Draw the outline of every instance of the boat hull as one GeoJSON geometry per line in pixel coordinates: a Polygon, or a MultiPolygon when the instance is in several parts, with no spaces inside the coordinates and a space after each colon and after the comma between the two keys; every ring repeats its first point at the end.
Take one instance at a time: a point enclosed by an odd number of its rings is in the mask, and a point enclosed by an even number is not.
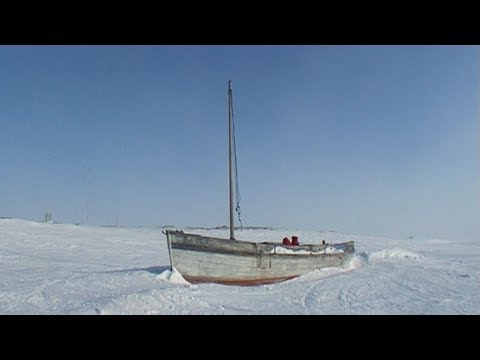
{"type": "Polygon", "coordinates": [[[194,283],[203,282],[210,282],[231,285],[258,285],[278,282],[287,280],[319,268],[341,266],[354,254],[354,246],[353,242],[337,244],[286,246],[275,243],[259,243],[215,238],[169,230],[166,233],[169,250],[171,266],[177,269],[187,281],[194,283]]]}

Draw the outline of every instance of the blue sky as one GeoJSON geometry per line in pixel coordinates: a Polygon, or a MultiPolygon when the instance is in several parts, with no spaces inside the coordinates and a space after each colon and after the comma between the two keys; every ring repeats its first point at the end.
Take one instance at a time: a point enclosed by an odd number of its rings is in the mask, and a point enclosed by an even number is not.
{"type": "Polygon", "coordinates": [[[227,81],[231,79],[233,87],[242,214],[243,224],[307,229],[327,229],[367,235],[474,238],[479,235],[480,203],[479,143],[480,47],[470,46],[0,46],[0,215],[39,220],[50,210],[54,221],[81,223],[100,224],[153,225],[213,226],[228,223],[227,148],[227,81]]]}

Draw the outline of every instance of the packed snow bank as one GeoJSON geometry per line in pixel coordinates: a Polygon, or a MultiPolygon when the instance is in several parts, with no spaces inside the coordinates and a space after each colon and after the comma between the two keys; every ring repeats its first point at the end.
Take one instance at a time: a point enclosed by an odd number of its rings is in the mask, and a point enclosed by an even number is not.
{"type": "Polygon", "coordinates": [[[366,264],[366,263],[365,259],[360,256],[355,254],[342,266],[343,269],[348,270],[348,271],[357,269],[366,264]]]}
{"type": "Polygon", "coordinates": [[[369,254],[367,254],[369,263],[372,264],[384,262],[392,262],[403,261],[420,260],[424,258],[424,256],[411,251],[398,248],[391,249],[386,249],[378,251],[375,251],[369,254]]]}
{"type": "Polygon", "coordinates": [[[175,268],[174,267],[172,272],[172,270],[166,270],[161,273],[157,276],[158,279],[171,282],[171,283],[180,284],[184,284],[191,285],[188,281],[184,279],[180,272],[175,268]]]}

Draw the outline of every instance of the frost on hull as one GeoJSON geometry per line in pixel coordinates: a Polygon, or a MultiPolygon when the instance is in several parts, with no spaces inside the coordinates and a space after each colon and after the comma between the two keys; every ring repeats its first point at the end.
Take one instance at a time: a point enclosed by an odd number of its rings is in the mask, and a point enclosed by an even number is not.
{"type": "Polygon", "coordinates": [[[209,237],[176,231],[166,230],[171,266],[177,269],[188,282],[210,282],[234,285],[255,285],[271,283],[287,280],[319,268],[342,266],[354,253],[354,242],[348,242],[336,244],[285,246],[275,243],[259,243],[209,237]]]}

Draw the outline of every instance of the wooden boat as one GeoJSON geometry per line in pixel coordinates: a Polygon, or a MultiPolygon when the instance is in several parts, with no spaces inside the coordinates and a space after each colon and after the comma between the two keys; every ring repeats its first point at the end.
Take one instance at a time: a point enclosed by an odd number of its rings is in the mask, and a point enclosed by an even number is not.
{"type": "MultiPolygon", "coordinates": [[[[354,241],[334,244],[305,244],[294,246],[271,242],[265,242],[261,243],[237,240],[234,236],[234,205],[233,200],[234,194],[233,177],[237,178],[235,142],[234,131],[232,89],[229,80],[228,84],[229,152],[229,192],[230,214],[230,239],[211,237],[188,233],[177,230],[165,230],[170,258],[171,267],[179,271],[186,280],[192,283],[205,282],[219,283],[229,285],[257,285],[277,282],[287,280],[320,268],[342,266],[354,253],[354,241]]],[[[239,210],[238,198],[236,210],[239,210]]],[[[238,197],[238,181],[236,194],[238,197]]]]}

